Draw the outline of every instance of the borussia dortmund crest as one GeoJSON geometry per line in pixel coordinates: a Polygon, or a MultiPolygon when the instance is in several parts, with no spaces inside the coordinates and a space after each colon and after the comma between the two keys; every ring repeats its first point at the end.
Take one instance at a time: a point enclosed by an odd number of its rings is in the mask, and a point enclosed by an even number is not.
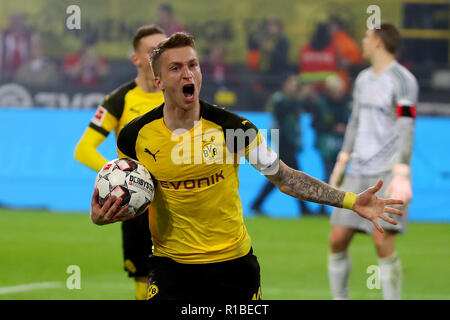
{"type": "Polygon", "coordinates": [[[218,158],[219,154],[219,150],[217,146],[214,142],[215,138],[213,135],[210,140],[203,140],[202,147],[202,151],[203,159],[206,164],[210,164],[216,162],[218,158]]]}

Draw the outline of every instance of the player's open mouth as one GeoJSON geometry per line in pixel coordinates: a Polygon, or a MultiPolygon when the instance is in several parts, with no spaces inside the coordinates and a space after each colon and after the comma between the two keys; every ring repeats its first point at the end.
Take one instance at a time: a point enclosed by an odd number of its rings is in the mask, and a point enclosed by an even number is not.
{"type": "Polygon", "coordinates": [[[195,87],[194,84],[186,84],[188,85],[184,85],[182,91],[183,91],[183,95],[189,100],[193,100],[194,98],[195,87]]]}

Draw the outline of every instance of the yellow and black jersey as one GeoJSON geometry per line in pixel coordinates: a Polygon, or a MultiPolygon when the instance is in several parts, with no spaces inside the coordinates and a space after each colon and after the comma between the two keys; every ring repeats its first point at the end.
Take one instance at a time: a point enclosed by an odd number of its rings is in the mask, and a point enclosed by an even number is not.
{"type": "Polygon", "coordinates": [[[230,260],[246,255],[250,251],[251,242],[243,220],[241,201],[238,193],[239,183],[238,173],[240,156],[247,156],[265,141],[260,133],[250,121],[235,114],[204,102],[200,100],[201,118],[196,122],[191,130],[180,130],[170,131],[166,126],[163,119],[164,104],[131,122],[122,129],[118,139],[118,147],[124,155],[139,161],[149,170],[156,182],[155,198],[152,203],[156,210],[155,216],[151,217],[150,224],[154,247],[154,255],[168,257],[180,263],[206,263],[230,260]]]}
{"type": "MultiPolygon", "coordinates": [[[[105,97],[105,99],[98,107],[95,114],[91,120],[89,125],[75,148],[75,158],[80,162],[97,172],[107,163],[107,160],[99,153],[97,149],[113,129],[117,138],[122,127],[133,119],[145,113],[162,104],[164,100],[162,92],[154,93],[145,93],[134,80],[121,86],[105,97]]],[[[124,157],[118,149],[118,157],[124,157]]]]}
{"type": "MultiPolygon", "coordinates": [[[[89,127],[100,133],[106,137],[113,129],[117,138],[122,127],[129,122],[139,116],[144,114],[162,104],[164,100],[162,92],[152,93],[145,92],[137,85],[135,81],[131,81],[114,90],[111,94],[107,95],[105,99],[98,108],[94,116],[91,120],[89,127]]],[[[120,150],[118,150],[119,157],[122,157],[120,150]]]]}

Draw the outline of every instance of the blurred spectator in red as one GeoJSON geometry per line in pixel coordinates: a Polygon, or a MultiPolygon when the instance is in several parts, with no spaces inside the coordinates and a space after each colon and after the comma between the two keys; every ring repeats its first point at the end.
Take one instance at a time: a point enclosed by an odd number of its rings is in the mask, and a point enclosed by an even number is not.
{"type": "Polygon", "coordinates": [[[248,103],[258,109],[262,108],[265,104],[267,99],[267,95],[262,85],[260,66],[261,68],[261,48],[265,33],[265,26],[266,22],[261,20],[255,20],[248,25],[247,34],[247,47],[248,49],[246,61],[246,66],[249,72],[247,82],[250,87],[246,92],[244,96],[248,99],[248,103]]]}
{"type": "Polygon", "coordinates": [[[56,64],[45,56],[39,42],[33,42],[31,49],[31,59],[20,67],[16,72],[14,77],[14,81],[23,85],[33,87],[55,86],[60,83],[60,75],[59,70],[56,64]]]}
{"type": "Polygon", "coordinates": [[[347,90],[350,88],[350,79],[348,71],[349,67],[360,65],[363,61],[361,51],[359,47],[352,37],[344,30],[343,22],[336,16],[332,16],[328,21],[329,28],[332,38],[332,42],[337,49],[339,55],[340,61],[340,74],[345,82],[345,86],[347,90]]]}
{"type": "Polygon", "coordinates": [[[340,55],[341,63],[345,66],[359,64],[363,62],[361,51],[355,40],[344,30],[343,23],[338,17],[332,16],[328,22],[329,27],[332,38],[332,42],[337,49],[340,55]]]}
{"type": "Polygon", "coordinates": [[[165,3],[167,4],[162,4],[158,7],[157,16],[157,25],[163,29],[168,37],[177,32],[184,32],[186,31],[185,27],[177,22],[173,16],[173,7],[169,4],[165,3]]]}
{"type": "Polygon", "coordinates": [[[254,71],[259,71],[260,65],[260,54],[261,46],[263,39],[264,32],[261,31],[264,29],[264,24],[259,21],[257,22],[253,22],[249,27],[247,39],[248,52],[247,55],[246,64],[249,70],[254,71]]]}
{"type": "Polygon", "coordinates": [[[3,80],[10,80],[13,76],[16,70],[23,64],[30,60],[31,50],[32,44],[39,41],[39,35],[31,30],[26,24],[26,16],[24,13],[16,12],[11,15],[10,18],[9,24],[0,36],[0,75],[3,80]]]}
{"type": "Polygon", "coordinates": [[[109,71],[109,64],[106,58],[98,56],[95,49],[95,39],[88,38],[84,40],[81,50],[78,52],[68,54],[64,59],[62,67],[64,72],[68,77],[70,79],[74,80],[78,85],[90,87],[95,87],[99,85],[102,77],[106,76],[109,71]]]}
{"type": "Polygon", "coordinates": [[[315,31],[309,42],[302,47],[299,54],[299,71],[302,83],[314,83],[318,89],[323,89],[325,79],[330,75],[339,73],[339,57],[338,50],[332,41],[332,38],[327,24],[318,23],[315,31]]]}

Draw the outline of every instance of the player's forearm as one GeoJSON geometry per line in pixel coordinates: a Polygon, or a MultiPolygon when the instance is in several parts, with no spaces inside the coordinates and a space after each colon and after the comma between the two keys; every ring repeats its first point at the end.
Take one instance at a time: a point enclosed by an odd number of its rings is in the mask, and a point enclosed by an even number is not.
{"type": "Polygon", "coordinates": [[[354,143],[356,138],[359,121],[357,110],[354,110],[354,111],[348,123],[345,134],[343,144],[341,150],[350,153],[353,149],[354,143]]]}
{"type": "Polygon", "coordinates": [[[414,126],[415,120],[412,118],[404,117],[400,117],[397,121],[396,125],[397,127],[397,131],[399,135],[397,142],[397,150],[395,159],[394,164],[402,164],[409,165],[412,156],[414,133],[414,126]]]}
{"type": "Polygon", "coordinates": [[[98,133],[92,131],[92,129],[88,128],[78,143],[75,149],[74,154],[75,159],[98,173],[101,169],[108,161],[98,152],[97,147],[104,141],[105,137],[98,133]]]}
{"type": "Polygon", "coordinates": [[[103,166],[107,163],[107,161],[95,148],[91,148],[87,146],[78,146],[75,150],[74,156],[76,160],[95,171],[100,171],[103,166]]]}
{"type": "Polygon", "coordinates": [[[299,199],[337,207],[343,207],[344,198],[346,193],[343,191],[338,190],[323,182],[306,174],[306,173],[290,168],[280,161],[279,171],[275,175],[267,176],[271,182],[275,184],[282,192],[299,199]]]}

